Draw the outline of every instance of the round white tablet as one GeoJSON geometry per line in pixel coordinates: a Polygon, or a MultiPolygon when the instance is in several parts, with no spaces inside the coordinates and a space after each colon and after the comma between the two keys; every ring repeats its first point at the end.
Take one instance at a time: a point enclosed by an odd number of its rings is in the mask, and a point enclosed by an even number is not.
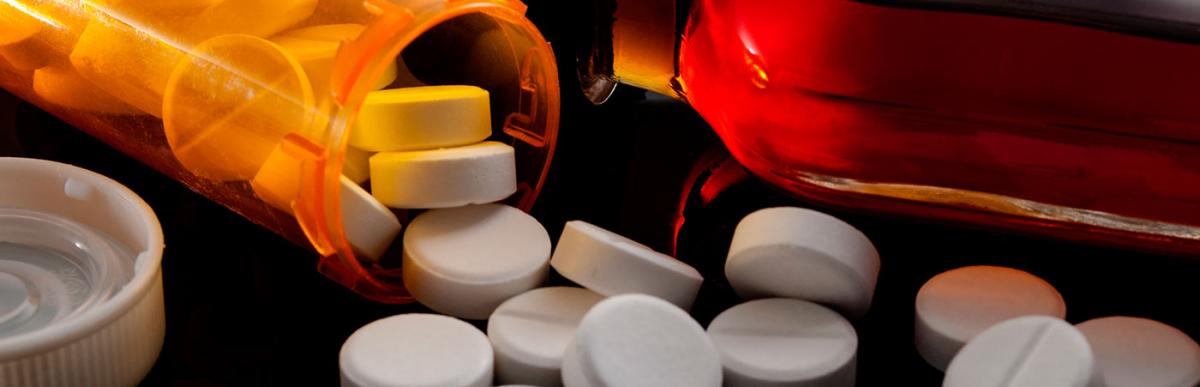
{"type": "Polygon", "coordinates": [[[946,372],[943,387],[1085,387],[1091,383],[1094,370],[1094,357],[1085,337],[1075,328],[1061,319],[1044,316],[1025,316],[1002,322],[987,329],[972,339],[954,358],[946,372]]]}
{"type": "Polygon", "coordinates": [[[628,293],[641,293],[659,297],[685,309],[690,308],[703,281],[702,276],[692,267],[669,256],[655,251],[646,246],[609,231],[582,221],[571,221],[566,223],[550,264],[563,276],[589,289],[606,296],[628,293]]]}
{"type": "Polygon", "coordinates": [[[923,285],[916,296],[914,334],[916,349],[928,363],[942,371],[963,345],[978,333],[997,323],[1016,317],[1028,315],[1040,315],[1065,318],[1066,310],[1065,302],[1055,288],[1045,281],[1029,273],[1015,269],[992,266],[969,266],[948,271],[935,276],[923,285]]]}
{"type": "Polygon", "coordinates": [[[486,204],[425,212],[413,220],[405,233],[402,274],[405,285],[416,300],[438,312],[467,319],[485,319],[503,302],[512,297],[539,286],[547,276],[551,244],[548,234],[540,223],[531,216],[515,208],[497,204],[486,204]]]}
{"type": "Polygon", "coordinates": [[[1107,387],[1191,387],[1200,385],[1200,346],[1184,332],[1160,322],[1142,318],[1118,316],[1094,319],[1078,324],[1078,328],[1088,340],[1096,357],[1097,365],[1107,387]]]}
{"type": "Polygon", "coordinates": [[[342,385],[348,387],[491,387],[493,372],[493,353],[486,336],[476,328],[460,320],[444,316],[428,314],[404,314],[381,319],[361,327],[346,340],[341,349],[339,357],[342,385]]]}
{"type": "Polygon", "coordinates": [[[731,285],[739,295],[745,298],[783,297],[807,300],[828,305],[854,318],[865,314],[871,302],[880,266],[879,255],[868,238],[852,226],[834,217],[811,210],[789,207],[779,207],[760,210],[745,217],[736,227],[725,267],[725,273],[731,285]]]}
{"type": "Polygon", "coordinates": [[[514,147],[497,142],[485,142],[467,146],[425,151],[377,153],[369,159],[372,194],[385,205],[395,208],[443,208],[500,201],[517,191],[514,147]]]}
{"type": "Polygon", "coordinates": [[[372,195],[349,178],[341,175],[340,179],[341,185],[340,199],[343,222],[343,230],[349,243],[356,253],[371,261],[378,261],[388,249],[403,227],[393,212],[374,199],[372,195]]]}
{"type": "Polygon", "coordinates": [[[551,287],[532,290],[517,296],[501,304],[490,317],[487,327],[487,334],[493,345],[496,357],[496,379],[498,383],[523,383],[545,387],[553,387],[562,385],[561,370],[564,353],[584,315],[604,297],[585,289],[568,287],[551,287]]]}
{"type": "Polygon", "coordinates": [[[568,348],[563,365],[563,382],[566,387],[713,387],[722,385],[722,372],[719,356],[716,349],[703,329],[683,310],[658,298],[640,294],[629,294],[611,297],[600,302],[587,313],[578,327],[574,341],[568,348]]]}
{"type": "Polygon", "coordinates": [[[718,315],[708,327],[708,333],[720,354],[724,370],[724,385],[733,387],[750,386],[853,386],[855,382],[856,357],[858,341],[856,331],[848,321],[836,312],[818,304],[794,299],[772,298],[752,301],[735,306],[718,315]]]}

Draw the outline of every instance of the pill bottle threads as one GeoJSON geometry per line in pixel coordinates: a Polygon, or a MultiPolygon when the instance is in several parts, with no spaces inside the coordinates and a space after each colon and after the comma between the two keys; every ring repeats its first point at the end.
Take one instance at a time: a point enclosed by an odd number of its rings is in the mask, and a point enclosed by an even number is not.
{"type": "Polygon", "coordinates": [[[106,0],[81,5],[27,0],[0,3],[0,81],[0,86],[260,225],[323,255],[317,270],[370,299],[394,303],[410,301],[397,274],[360,263],[346,239],[339,199],[342,194],[340,182],[349,134],[367,92],[386,85],[376,84],[396,64],[408,63],[409,77],[400,76],[390,88],[423,84],[461,84],[478,86],[490,92],[492,139],[516,147],[519,190],[507,202],[528,210],[539,192],[554,149],[558,124],[559,97],[556,63],[547,41],[524,16],[525,6],[517,0],[407,1],[368,0],[190,1],[149,2],[106,0]],[[298,182],[294,197],[269,203],[249,185],[275,148],[283,148],[282,174],[298,182]],[[296,31],[312,27],[358,25],[357,33],[330,44],[332,54],[323,59],[296,50],[296,31]]]}
{"type": "Polygon", "coordinates": [[[895,1],[751,3],[723,0],[590,0],[581,14],[578,69],[584,95],[602,102],[620,82],[684,100],[709,122],[735,158],[756,176],[797,197],[839,207],[942,220],[1100,244],[1192,255],[1200,250],[1200,210],[1194,201],[1200,181],[1195,132],[1200,119],[1190,101],[1200,79],[1192,70],[1198,63],[1194,11],[1140,18],[1129,13],[1156,11],[1150,3],[1122,10],[1096,2],[1041,7],[1002,2],[943,1],[936,5],[908,6],[895,1]],[[870,25],[869,32],[844,30],[847,25],[870,25]],[[1110,61],[1114,51],[1127,60],[1110,61]]]}

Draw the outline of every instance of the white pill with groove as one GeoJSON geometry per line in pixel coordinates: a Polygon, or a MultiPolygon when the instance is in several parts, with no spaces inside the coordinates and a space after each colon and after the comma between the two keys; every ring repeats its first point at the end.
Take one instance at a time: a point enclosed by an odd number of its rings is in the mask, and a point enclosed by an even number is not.
{"type": "Polygon", "coordinates": [[[720,360],[716,349],[703,329],[682,309],[658,298],[641,294],[626,294],[605,299],[592,308],[584,317],[565,356],[563,366],[563,382],[566,387],[716,387],[721,385],[722,375],[720,360]]]}
{"type": "Polygon", "coordinates": [[[373,195],[385,205],[395,208],[444,208],[494,202],[505,199],[517,190],[515,151],[513,147],[502,143],[489,141],[466,146],[433,150],[400,152],[380,152],[369,158],[371,187],[373,195]]]}
{"type": "Polygon", "coordinates": [[[735,230],[725,268],[725,274],[734,290],[744,298],[784,297],[808,300],[830,306],[852,317],[858,317],[866,313],[870,306],[880,267],[879,255],[870,240],[856,228],[832,216],[811,210],[791,207],[778,207],[759,210],[743,218],[735,230]]]}
{"type": "Polygon", "coordinates": [[[977,335],[954,357],[949,366],[943,383],[943,387],[1084,387],[1092,385],[1095,361],[1087,340],[1076,328],[1058,318],[1043,316],[1024,316],[998,323],[977,335]]]}
{"type": "Polygon", "coordinates": [[[429,211],[418,216],[412,221],[403,237],[404,248],[402,274],[405,285],[415,299],[426,306],[438,312],[466,319],[486,319],[502,303],[512,297],[539,286],[548,274],[548,262],[551,251],[551,243],[545,228],[533,217],[513,207],[495,203],[429,211]]]}
{"type": "Polygon", "coordinates": [[[545,387],[562,386],[561,369],[564,354],[573,337],[582,318],[595,304],[603,300],[603,296],[589,290],[570,287],[548,287],[529,291],[510,299],[499,306],[488,320],[487,333],[493,345],[496,357],[496,379],[498,383],[523,383],[545,387]]]}
{"type": "Polygon", "coordinates": [[[486,336],[474,326],[450,317],[428,314],[404,314],[381,319],[361,327],[346,340],[341,349],[339,359],[343,387],[490,387],[493,375],[493,353],[486,336]]]}
{"type": "Polygon", "coordinates": [[[754,386],[768,387],[772,386],[849,387],[855,384],[858,337],[853,326],[837,312],[815,303],[795,299],[771,298],[751,301],[733,307],[719,314],[708,327],[708,333],[720,354],[724,370],[724,385],[731,387],[754,386]]]}
{"type": "Polygon", "coordinates": [[[662,298],[684,309],[689,310],[704,279],[696,269],[667,255],[659,253],[648,247],[612,232],[583,221],[570,221],[565,225],[550,263],[558,273],[570,280],[602,295],[611,296],[627,293],[642,293],[662,298]]]}
{"type": "Polygon", "coordinates": [[[1192,387],[1200,385],[1200,345],[1185,333],[1175,328],[1157,321],[1136,317],[1114,316],[1089,320],[1076,326],[1088,340],[1096,357],[1098,368],[1106,387],[1192,387]]]}
{"type": "Polygon", "coordinates": [[[1012,318],[1029,315],[1042,315],[1065,319],[1066,307],[1064,300],[1055,288],[1042,279],[1024,271],[1004,267],[990,266],[968,266],[947,271],[933,277],[922,286],[917,295],[915,305],[914,339],[917,351],[928,363],[941,370],[945,370],[950,361],[966,342],[979,333],[995,324],[1012,318]]]}

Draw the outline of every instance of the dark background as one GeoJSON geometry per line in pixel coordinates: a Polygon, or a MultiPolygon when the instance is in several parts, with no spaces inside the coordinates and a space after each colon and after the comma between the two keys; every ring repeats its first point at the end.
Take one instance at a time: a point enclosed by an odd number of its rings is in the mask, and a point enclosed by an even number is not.
{"type": "MultiPolygon", "coordinates": [[[[316,255],[257,226],[17,98],[0,91],[0,156],[33,157],[71,163],[111,177],[139,193],[155,210],[163,226],[167,244],[163,265],[168,333],[160,359],[142,385],[151,386],[300,385],[337,385],[337,357],[342,341],[357,328],[373,320],[398,313],[427,311],[419,306],[381,305],[366,301],[315,272],[316,255]]],[[[1066,298],[1071,323],[1114,314],[1155,318],[1199,338],[1200,259],[1163,256],[1073,244],[901,218],[842,211],[793,200],[751,179],[730,187],[707,203],[691,197],[685,201],[685,220],[678,237],[678,257],[700,268],[707,280],[693,313],[702,324],[738,301],[720,274],[733,228],[741,217],[756,209],[778,205],[808,206],[827,211],[857,226],[875,241],[883,262],[872,310],[855,324],[859,334],[859,386],[940,385],[941,374],[920,359],[912,345],[913,300],[921,284],[937,273],[968,264],[999,264],[1027,270],[1053,283],[1066,298]]],[[[696,191],[685,179],[692,170],[703,171],[723,154],[718,139],[686,105],[661,99],[646,99],[628,87],[606,106],[590,106],[574,88],[570,57],[563,57],[563,115],[557,154],[545,189],[533,212],[556,238],[566,220],[583,219],[669,252],[673,249],[675,222],[685,193],[696,191]]],[[[559,17],[561,9],[533,6],[529,13],[561,52],[568,53],[569,18],[559,17]]]]}

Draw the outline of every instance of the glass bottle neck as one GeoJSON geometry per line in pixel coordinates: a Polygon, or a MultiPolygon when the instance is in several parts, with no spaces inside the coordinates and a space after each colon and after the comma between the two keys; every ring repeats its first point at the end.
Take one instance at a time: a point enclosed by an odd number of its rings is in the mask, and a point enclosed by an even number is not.
{"type": "Polygon", "coordinates": [[[586,22],[587,27],[580,39],[577,73],[584,93],[593,103],[599,104],[607,100],[619,82],[675,98],[681,98],[682,94],[676,80],[678,45],[682,23],[680,16],[686,16],[686,0],[592,0],[584,11],[590,13],[586,22]]]}

